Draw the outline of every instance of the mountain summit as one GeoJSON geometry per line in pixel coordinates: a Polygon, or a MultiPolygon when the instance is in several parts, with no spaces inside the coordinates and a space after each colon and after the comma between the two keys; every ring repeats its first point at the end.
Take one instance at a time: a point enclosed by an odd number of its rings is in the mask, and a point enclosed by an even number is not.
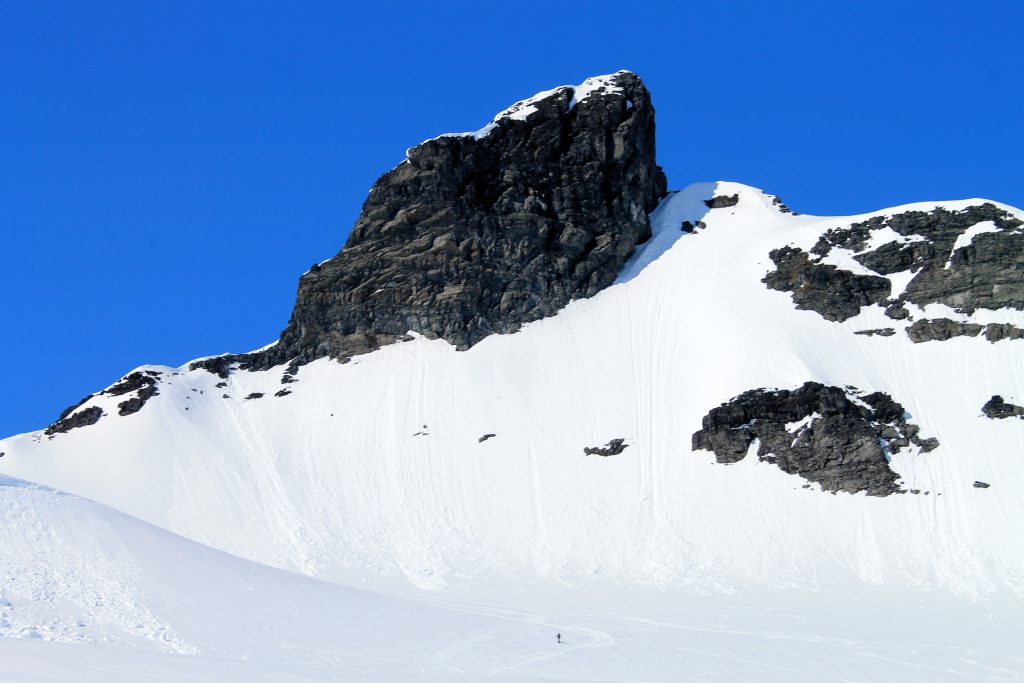
{"type": "Polygon", "coordinates": [[[375,183],[344,248],[336,256],[313,267],[301,277],[293,314],[277,345],[252,355],[214,359],[201,365],[218,368],[237,360],[245,368],[264,369],[289,362],[296,366],[326,355],[343,360],[404,338],[411,331],[467,348],[491,334],[515,332],[522,324],[554,314],[574,298],[589,297],[611,284],[636,246],[650,237],[649,215],[665,192],[665,176],[655,162],[655,113],[648,90],[637,75],[624,71],[591,79],[578,86],[563,86],[517,103],[497,115],[489,125],[476,133],[442,135],[409,149],[405,160],[375,183]]]}

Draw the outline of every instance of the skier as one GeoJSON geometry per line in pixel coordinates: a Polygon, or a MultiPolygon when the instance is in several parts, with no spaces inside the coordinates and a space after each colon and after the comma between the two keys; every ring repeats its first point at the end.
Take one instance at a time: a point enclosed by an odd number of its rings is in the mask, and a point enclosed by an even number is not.
{"type": "Polygon", "coordinates": [[[560,644],[561,644],[561,635],[559,632],[556,636],[557,643],[560,644]]]}

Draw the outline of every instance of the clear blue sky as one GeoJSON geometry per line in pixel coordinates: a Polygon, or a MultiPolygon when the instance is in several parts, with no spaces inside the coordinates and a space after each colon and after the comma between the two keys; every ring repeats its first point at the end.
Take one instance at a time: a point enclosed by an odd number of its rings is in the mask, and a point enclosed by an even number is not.
{"type": "Polygon", "coordinates": [[[1024,207],[1024,40],[1024,1],[742,2],[605,3],[521,2],[248,2],[0,0],[0,336],[6,362],[0,394],[0,436],[43,427],[64,407],[145,362],[179,365],[197,356],[256,348],[275,339],[289,316],[299,273],[338,251],[375,177],[402,159],[405,148],[442,132],[477,129],[511,102],[547,88],[624,68],[638,72],[651,88],[657,110],[659,155],[672,187],[724,178],[763,187],[804,213],[855,213],[911,201],[982,196],[1024,207]]]}

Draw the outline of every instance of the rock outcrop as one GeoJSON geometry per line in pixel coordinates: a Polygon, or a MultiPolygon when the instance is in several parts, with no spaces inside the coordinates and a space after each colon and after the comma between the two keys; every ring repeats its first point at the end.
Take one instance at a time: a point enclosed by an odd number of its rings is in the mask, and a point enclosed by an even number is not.
{"type": "Polygon", "coordinates": [[[704,204],[710,209],[728,208],[735,206],[739,203],[739,194],[734,194],[732,195],[718,195],[704,201],[704,204]]]}
{"type": "Polygon", "coordinates": [[[790,292],[797,308],[813,310],[829,321],[843,321],[858,314],[863,306],[881,304],[892,319],[914,321],[905,331],[916,342],[948,339],[957,336],[978,336],[984,330],[987,341],[1022,338],[1024,332],[1010,323],[978,324],[967,320],[933,319],[915,320],[907,305],[923,308],[929,304],[942,304],[969,318],[977,309],[997,310],[1006,308],[1024,311],[1024,222],[990,202],[952,211],[940,207],[928,212],[910,211],[876,218],[827,231],[808,252],[790,245],[769,253],[776,268],[763,279],[770,289],[790,292]],[[824,261],[836,250],[845,252],[872,274],[850,272],[824,261]],[[912,276],[903,291],[892,292],[888,276],[909,271],[912,276]],[[894,238],[876,247],[878,232],[884,230],[894,238]]]}
{"type": "Polygon", "coordinates": [[[920,343],[930,341],[944,341],[959,336],[977,337],[981,333],[983,326],[979,324],[969,323],[963,323],[944,318],[938,319],[920,319],[916,321],[906,329],[907,336],[915,343],[920,343]]]}
{"type": "Polygon", "coordinates": [[[982,406],[982,413],[986,416],[993,419],[1004,419],[1014,417],[1018,417],[1024,419],[1024,407],[1009,403],[1004,400],[1002,396],[995,395],[982,406]]]}
{"type": "Polygon", "coordinates": [[[73,429],[92,425],[98,422],[103,415],[103,410],[97,406],[91,406],[76,412],[65,411],[59,419],[44,430],[44,434],[51,437],[58,433],[65,433],[73,429]]]}
{"type": "Polygon", "coordinates": [[[121,396],[134,393],[130,398],[118,404],[118,415],[125,416],[138,412],[150,398],[159,394],[157,381],[161,373],[155,370],[133,371],[103,391],[86,396],[77,403],[65,409],[54,423],[43,432],[51,436],[57,433],[64,433],[71,429],[94,424],[104,415],[102,408],[93,406],[77,412],[78,408],[98,395],[121,396]]]}
{"type": "Polygon", "coordinates": [[[625,442],[625,438],[615,438],[610,441],[603,447],[584,447],[584,455],[595,455],[607,457],[621,454],[628,446],[625,442]]]}
{"type": "Polygon", "coordinates": [[[650,237],[649,215],[665,192],[665,176],[655,162],[654,111],[647,89],[635,74],[622,72],[589,80],[579,87],[561,87],[512,106],[477,134],[444,135],[411,148],[405,161],[381,177],[373,187],[344,248],[334,257],[302,275],[292,316],[277,345],[253,354],[212,358],[194,365],[223,375],[233,362],[247,369],[264,369],[287,363],[295,367],[326,355],[341,360],[399,340],[409,331],[444,339],[464,350],[491,334],[515,332],[522,324],[554,314],[573,299],[590,297],[611,284],[637,245],[650,237]]]}
{"type": "Polygon", "coordinates": [[[858,314],[862,307],[885,301],[890,296],[891,286],[890,281],[883,277],[855,274],[832,265],[815,263],[808,253],[796,248],[787,246],[770,252],[770,257],[777,268],[762,280],[771,289],[790,292],[797,309],[814,311],[828,320],[841,322],[858,314]]]}
{"type": "Polygon", "coordinates": [[[843,388],[808,382],[796,390],[758,389],[746,392],[710,411],[703,419],[702,429],[693,435],[692,450],[712,450],[718,463],[734,463],[745,458],[752,443],[758,442],[757,456],[760,460],[775,464],[787,473],[799,475],[810,482],[817,482],[825,491],[854,493],[862,491],[874,496],[884,496],[900,491],[897,474],[888,466],[889,455],[913,444],[925,453],[938,446],[937,440],[920,438],[918,426],[906,422],[904,408],[885,393],[877,392],[866,395],[851,387],[843,388]]]}

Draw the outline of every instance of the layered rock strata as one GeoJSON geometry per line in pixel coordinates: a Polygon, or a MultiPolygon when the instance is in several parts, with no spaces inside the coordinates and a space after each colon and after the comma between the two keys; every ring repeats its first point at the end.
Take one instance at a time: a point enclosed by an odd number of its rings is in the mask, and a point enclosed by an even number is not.
{"type": "Polygon", "coordinates": [[[560,87],[514,105],[477,133],[440,136],[409,149],[407,159],[377,180],[343,249],[332,259],[314,266],[301,277],[292,317],[276,345],[257,353],[204,360],[194,364],[223,376],[233,362],[247,369],[264,369],[287,363],[293,368],[324,356],[344,360],[402,339],[409,331],[443,339],[464,350],[491,334],[515,332],[523,324],[555,313],[574,299],[590,297],[611,284],[636,246],[650,237],[649,215],[665,192],[665,176],[656,164],[654,109],[647,89],[635,74],[623,72],[590,80],[577,87],[560,87]]]}

